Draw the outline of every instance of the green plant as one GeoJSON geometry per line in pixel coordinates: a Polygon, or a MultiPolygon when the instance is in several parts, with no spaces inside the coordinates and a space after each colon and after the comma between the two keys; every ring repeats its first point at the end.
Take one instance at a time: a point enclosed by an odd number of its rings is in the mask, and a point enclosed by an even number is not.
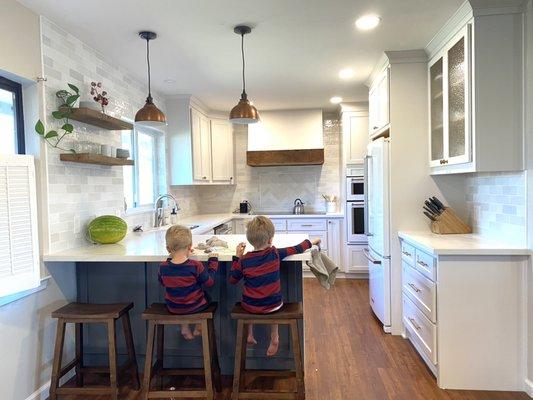
{"type": "Polygon", "coordinates": [[[78,87],[69,83],[68,86],[73,92],[63,89],[56,92],[56,97],[61,100],[62,103],[57,110],[52,112],[52,117],[59,121],[63,121],[61,128],[62,132],[58,132],[57,130],[50,130],[46,132],[43,122],[39,119],[35,126],[36,133],[42,137],[48,145],[54,148],[75,153],[75,149],[66,149],[60,145],[65,136],[70,135],[73,131],[73,126],[68,119],[72,112],[73,106],[80,96],[78,87]]]}

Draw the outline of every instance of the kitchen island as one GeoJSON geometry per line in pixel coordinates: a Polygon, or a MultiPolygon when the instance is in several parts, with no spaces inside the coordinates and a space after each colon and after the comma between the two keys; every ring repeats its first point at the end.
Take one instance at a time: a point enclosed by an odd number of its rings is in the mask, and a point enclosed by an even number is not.
{"type": "MultiPolygon", "coordinates": [[[[112,245],[89,245],[43,256],[45,262],[75,262],[77,279],[77,298],[78,302],[105,303],[134,302],[134,307],[131,311],[132,327],[139,365],[143,366],[146,344],[146,323],[140,319],[142,312],[153,302],[164,302],[164,291],[157,279],[158,266],[168,255],[165,246],[165,227],[140,233],[129,233],[123,241],[112,245]]],[[[219,251],[219,268],[214,286],[206,290],[214,301],[218,302],[218,309],[214,320],[222,374],[233,374],[236,324],[230,317],[232,306],[241,299],[242,283],[234,285],[229,284],[228,277],[236,245],[240,242],[246,242],[245,235],[217,235],[228,243],[228,250],[219,251]]],[[[250,368],[273,369],[286,369],[293,368],[292,352],[289,345],[290,337],[286,327],[280,327],[280,348],[276,357],[266,358],[266,351],[269,340],[268,328],[258,326],[255,332],[259,344],[247,350],[247,364],[250,368]]],[[[165,366],[193,368],[202,367],[201,340],[185,341],[179,333],[179,327],[167,327],[165,334],[165,366]]],[[[281,276],[283,297],[286,302],[302,301],[302,263],[310,259],[310,253],[288,256],[282,261],[281,276]]],[[[105,364],[108,360],[106,332],[104,326],[92,324],[84,330],[85,359],[88,364],[105,364]]],[[[309,237],[304,234],[276,234],[273,244],[279,248],[298,244],[309,237]]],[[[125,344],[119,334],[118,339],[119,362],[127,355],[125,344]]],[[[193,245],[206,241],[211,235],[193,235],[193,245]]],[[[197,252],[190,257],[203,262],[209,257],[207,253],[197,252]]],[[[303,324],[299,322],[299,333],[303,344],[303,324]]],[[[247,252],[253,248],[247,243],[247,252]]]]}

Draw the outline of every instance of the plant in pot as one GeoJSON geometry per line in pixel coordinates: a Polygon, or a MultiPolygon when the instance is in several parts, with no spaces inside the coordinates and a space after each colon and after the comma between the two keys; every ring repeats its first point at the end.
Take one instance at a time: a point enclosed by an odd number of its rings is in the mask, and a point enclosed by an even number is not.
{"type": "Polygon", "coordinates": [[[58,121],[63,121],[59,130],[53,130],[46,131],[43,122],[39,119],[35,126],[36,133],[42,137],[49,146],[64,151],[75,153],[77,152],[73,149],[68,149],[62,146],[62,142],[65,137],[73,132],[73,125],[69,122],[69,117],[72,113],[75,104],[79,98],[79,89],[74,85],[69,83],[68,86],[71,91],[63,89],[56,92],[56,96],[61,102],[61,103],[57,110],[52,112],[52,117],[58,121]]]}

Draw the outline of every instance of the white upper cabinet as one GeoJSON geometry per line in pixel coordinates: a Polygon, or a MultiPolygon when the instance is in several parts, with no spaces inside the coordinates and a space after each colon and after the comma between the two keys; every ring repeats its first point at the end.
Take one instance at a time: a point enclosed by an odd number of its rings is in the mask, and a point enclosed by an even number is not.
{"type": "Polygon", "coordinates": [[[363,164],[366,153],[369,140],[368,134],[369,130],[369,119],[368,110],[366,106],[353,107],[349,105],[343,105],[342,110],[343,147],[344,153],[344,164],[363,164]]]}
{"type": "Polygon", "coordinates": [[[429,163],[432,174],[442,174],[476,172],[515,171],[524,169],[523,149],[524,145],[524,87],[523,82],[525,67],[523,47],[525,38],[523,11],[520,1],[515,1],[516,6],[511,6],[512,0],[502,0],[500,6],[495,2],[473,2],[475,9],[467,1],[425,48],[430,60],[428,68],[429,122],[429,163]]]}
{"type": "Polygon", "coordinates": [[[372,84],[369,90],[369,135],[374,136],[378,135],[388,127],[390,121],[389,116],[389,68],[385,68],[379,75],[372,84]]]}
{"type": "Polygon", "coordinates": [[[167,118],[168,122],[167,135],[167,157],[169,164],[170,185],[234,184],[234,167],[233,130],[229,121],[219,118],[211,118],[205,113],[188,97],[167,100],[167,118]]]}
{"type": "Polygon", "coordinates": [[[210,145],[210,131],[209,120],[197,110],[191,108],[190,112],[191,116],[192,155],[193,167],[193,179],[197,181],[207,181],[211,179],[210,156],[211,152],[210,145]]]}
{"type": "Polygon", "coordinates": [[[211,119],[211,126],[212,170],[212,180],[216,182],[233,182],[234,166],[233,133],[231,125],[228,121],[220,119],[211,119]]]}
{"type": "Polygon", "coordinates": [[[470,91],[470,39],[470,25],[468,25],[455,36],[437,57],[430,61],[429,67],[430,125],[430,163],[431,167],[467,163],[472,161],[470,146],[471,140],[471,131],[469,122],[471,111],[469,106],[471,102],[470,91]]]}

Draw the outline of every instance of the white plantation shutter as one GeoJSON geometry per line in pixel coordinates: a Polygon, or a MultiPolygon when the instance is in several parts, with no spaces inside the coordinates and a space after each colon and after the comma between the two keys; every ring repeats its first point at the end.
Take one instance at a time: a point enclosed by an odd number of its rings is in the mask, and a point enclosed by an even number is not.
{"type": "Polygon", "coordinates": [[[9,295],[40,286],[39,256],[35,172],[33,156],[19,155],[0,156],[0,297],[9,295]]]}

